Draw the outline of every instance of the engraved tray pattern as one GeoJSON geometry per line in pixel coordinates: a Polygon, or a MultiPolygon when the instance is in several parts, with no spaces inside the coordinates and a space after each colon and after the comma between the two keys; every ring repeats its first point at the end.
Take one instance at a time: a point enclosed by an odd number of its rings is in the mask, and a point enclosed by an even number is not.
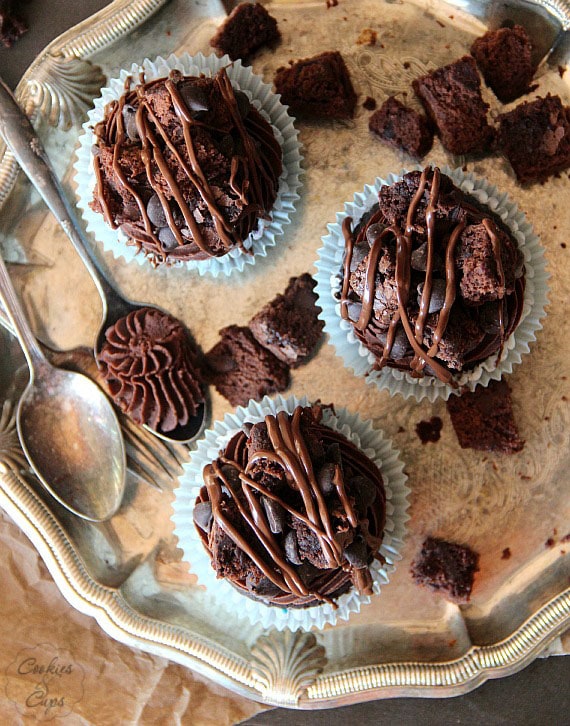
{"type": "MultiPolygon", "coordinates": [[[[271,704],[303,708],[320,708],[385,697],[459,695],[484,681],[520,670],[570,624],[569,557],[562,542],[570,518],[567,479],[570,425],[567,351],[554,349],[555,329],[563,342],[568,325],[562,306],[553,302],[539,339],[512,378],[516,411],[528,444],[516,462],[459,450],[443,406],[404,402],[373,391],[343,367],[325,343],[312,361],[294,373],[292,392],[330,400],[358,411],[382,427],[404,454],[413,491],[410,532],[403,561],[383,594],[347,623],[315,633],[265,632],[234,617],[226,626],[182,561],[169,520],[177,473],[189,453],[183,446],[168,447],[123,422],[128,445],[129,480],[123,507],[110,523],[95,526],[75,519],[45,497],[37,482],[24,471],[13,419],[14,405],[25,381],[22,356],[13,337],[0,328],[0,504],[32,540],[65,597],[80,610],[93,616],[113,638],[181,663],[246,696],[271,704]],[[470,605],[459,608],[412,585],[408,566],[426,532],[466,541],[481,551],[483,572],[470,605]],[[441,442],[421,446],[414,431],[415,423],[438,414],[446,421],[441,442]],[[513,553],[509,561],[500,558],[507,545],[513,553]]],[[[557,45],[539,71],[540,92],[557,92],[570,102],[569,75],[557,71],[569,58],[570,7],[565,1],[497,4],[424,0],[406,4],[358,0],[327,9],[324,2],[277,0],[268,3],[285,36],[279,49],[255,58],[253,68],[269,82],[278,64],[322,50],[309,30],[315,26],[343,52],[357,86],[360,102],[369,94],[381,102],[387,95],[408,92],[413,76],[467,52],[469,39],[507,16],[524,20],[540,41],[542,54],[557,45]],[[358,44],[359,33],[368,27],[377,30],[376,45],[358,44]]],[[[293,275],[311,269],[326,223],[364,183],[405,166],[405,158],[370,143],[364,130],[368,115],[360,111],[352,124],[300,125],[306,163],[305,186],[294,223],[268,260],[230,281],[198,280],[182,271],[150,271],[104,256],[104,262],[128,296],[162,304],[187,322],[207,350],[223,324],[244,322],[293,275]],[[184,292],[189,281],[199,301],[212,300],[222,283],[236,302],[232,321],[218,305],[191,305],[184,292]]],[[[38,129],[58,170],[67,183],[80,119],[104,77],[145,56],[203,49],[223,13],[222,3],[212,0],[120,0],[57,39],[39,56],[18,85],[17,96],[38,129]]],[[[0,150],[0,245],[42,340],[61,350],[91,343],[100,312],[96,292],[64,237],[5,151],[0,150]],[[79,302],[62,293],[65,289],[82,290],[79,302]]],[[[518,201],[544,241],[553,277],[551,299],[566,300],[570,286],[560,241],[570,230],[570,211],[559,204],[570,186],[566,174],[531,192],[518,190],[504,163],[496,159],[469,164],[469,170],[484,176],[492,171],[494,182],[518,201]]],[[[426,162],[463,164],[436,147],[426,162]]],[[[230,407],[213,392],[213,419],[219,418],[230,407]]]]}

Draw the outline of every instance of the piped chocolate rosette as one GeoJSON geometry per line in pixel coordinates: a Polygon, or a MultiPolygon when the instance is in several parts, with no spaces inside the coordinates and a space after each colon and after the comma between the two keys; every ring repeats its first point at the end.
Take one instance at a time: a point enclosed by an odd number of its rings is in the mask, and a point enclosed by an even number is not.
{"type": "Polygon", "coordinates": [[[498,216],[461,190],[438,168],[406,173],[400,181],[380,188],[377,204],[354,225],[350,216],[344,219],[342,227],[345,245],[340,302],[340,315],[353,326],[355,335],[375,357],[374,369],[380,370],[386,366],[408,372],[414,377],[433,376],[449,386],[456,386],[456,375],[493,356],[499,361],[507,339],[516,328],[521,315],[525,285],[523,256],[509,228],[498,216]]]}
{"type": "Polygon", "coordinates": [[[384,534],[386,499],[382,475],[374,462],[344,436],[321,422],[321,407],[296,406],[291,413],[282,410],[253,425],[248,423],[232,437],[216,460],[205,466],[202,486],[193,511],[195,526],[218,578],[224,578],[242,593],[265,604],[291,608],[307,608],[326,603],[334,605],[337,598],[353,587],[361,594],[372,594],[371,563],[377,558],[384,534]]]}
{"type": "Polygon", "coordinates": [[[175,318],[155,308],[145,307],[134,311],[123,317],[105,331],[105,341],[97,357],[97,362],[108,387],[109,393],[119,408],[137,423],[146,425],[157,432],[168,433],[179,427],[185,427],[198,412],[200,406],[204,404],[204,395],[196,364],[197,353],[194,349],[183,325],[175,318]]]}
{"type": "Polygon", "coordinates": [[[94,128],[96,143],[92,151],[96,183],[91,208],[102,215],[110,227],[122,230],[133,244],[155,265],[224,256],[235,247],[242,248],[248,235],[258,228],[259,219],[267,219],[276,199],[282,170],[282,151],[271,126],[250,102],[246,94],[234,88],[223,67],[211,78],[203,76],[186,76],[174,69],[167,77],[139,83],[132,89],[130,76],[124,94],[106,105],[104,119],[94,128]]]}

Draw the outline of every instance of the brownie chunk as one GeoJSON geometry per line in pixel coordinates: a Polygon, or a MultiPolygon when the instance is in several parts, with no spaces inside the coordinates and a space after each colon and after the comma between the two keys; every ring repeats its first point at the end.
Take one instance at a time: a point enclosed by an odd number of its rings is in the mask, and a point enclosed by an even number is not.
{"type": "Polygon", "coordinates": [[[530,91],[529,86],[537,67],[532,62],[532,45],[525,29],[518,24],[511,28],[507,27],[485,33],[482,37],[476,39],[471,48],[471,52],[487,84],[494,92],[497,97],[505,104],[530,91]]]}
{"type": "Polygon", "coordinates": [[[478,570],[479,555],[468,547],[434,538],[429,537],[424,541],[419,557],[412,563],[411,572],[416,583],[426,586],[435,591],[443,591],[453,602],[464,603],[469,601],[473,585],[474,575],[478,570]]]}
{"type": "Polygon", "coordinates": [[[480,153],[486,150],[493,136],[493,130],[487,120],[488,104],[484,102],[481,94],[480,79],[475,61],[471,56],[466,56],[413,81],[414,90],[421,100],[429,117],[437,128],[442,143],[446,150],[454,154],[480,153]]]}
{"type": "Polygon", "coordinates": [[[250,320],[249,326],[256,340],[280,360],[294,367],[302,363],[311,355],[320,339],[324,323],[316,317],[320,309],[316,305],[317,295],[313,292],[316,282],[306,273],[298,277],[291,278],[284,294],[279,294],[250,320]]]}
{"type": "Polygon", "coordinates": [[[215,386],[216,390],[234,406],[247,404],[250,399],[260,400],[264,395],[285,390],[289,383],[289,368],[255,340],[249,328],[231,325],[219,331],[221,339],[206,355],[206,368],[204,375],[207,381],[215,386]]]}
{"type": "Polygon", "coordinates": [[[498,117],[499,128],[497,143],[498,147],[511,164],[519,182],[528,183],[544,180],[570,166],[570,107],[564,107],[559,97],[548,94],[545,98],[540,97],[533,101],[520,104],[515,109],[498,117]]]}
{"type": "Polygon", "coordinates": [[[467,392],[460,396],[451,396],[447,402],[447,407],[460,447],[509,454],[520,452],[524,446],[524,440],[520,438],[514,417],[509,385],[503,380],[491,381],[487,387],[479,386],[472,392],[467,392]]]}
{"type": "Polygon", "coordinates": [[[415,158],[421,158],[431,149],[433,142],[433,134],[426,118],[412,109],[407,107],[391,95],[369,119],[369,129],[387,145],[404,151],[415,158]]]}
{"type": "Polygon", "coordinates": [[[461,234],[457,247],[455,260],[458,268],[462,274],[459,289],[463,300],[476,305],[486,302],[497,300],[507,294],[511,294],[514,290],[516,267],[522,261],[510,241],[508,236],[503,230],[496,228],[496,239],[501,251],[501,264],[500,269],[491,238],[484,224],[480,223],[467,226],[461,234]]]}
{"type": "Polygon", "coordinates": [[[237,5],[217,31],[210,41],[210,45],[222,54],[226,53],[233,60],[239,59],[246,60],[258,49],[264,45],[270,45],[277,42],[281,37],[277,25],[277,21],[268,12],[262,4],[244,2],[237,5]]]}
{"type": "Polygon", "coordinates": [[[274,80],[276,92],[280,94],[282,102],[290,107],[292,113],[299,116],[322,119],[347,119],[353,116],[357,98],[346,65],[339,51],[325,52],[313,57],[296,61],[290,61],[289,67],[282,67],[277,70],[274,80]]]}
{"type": "Polygon", "coordinates": [[[28,30],[28,26],[26,22],[16,11],[26,0],[16,3],[11,0],[0,0],[0,42],[4,47],[9,48],[28,30]]]}

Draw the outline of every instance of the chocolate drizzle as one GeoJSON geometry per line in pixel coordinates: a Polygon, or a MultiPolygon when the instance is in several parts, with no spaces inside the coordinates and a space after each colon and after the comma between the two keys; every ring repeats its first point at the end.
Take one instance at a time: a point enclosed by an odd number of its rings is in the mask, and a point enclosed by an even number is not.
{"type": "MultiPolygon", "coordinates": [[[[341,316],[353,324],[357,335],[376,355],[376,369],[388,365],[410,371],[415,378],[430,373],[449,385],[456,386],[451,369],[461,370],[496,352],[500,358],[506,338],[514,329],[520,316],[524,286],[522,256],[509,232],[477,203],[461,194],[438,169],[426,169],[405,176],[401,186],[411,197],[406,211],[400,198],[394,202],[397,212],[383,207],[381,192],[379,206],[370,211],[353,232],[351,218],[345,218],[342,226],[345,248],[340,306],[341,316]],[[458,262],[457,249],[466,232],[480,225],[492,247],[492,262],[486,258],[469,262],[481,281],[493,289],[478,298],[458,301],[458,273],[466,269],[463,260],[472,253],[462,251],[462,263],[458,262]],[[452,361],[441,357],[447,332],[454,315],[459,315],[455,327],[460,327],[463,320],[475,332],[473,343],[462,358],[452,361]],[[498,331],[490,333],[480,310],[489,315],[489,305],[496,309],[498,331]],[[354,264],[355,250],[366,249],[367,242],[371,246],[361,262],[354,264]],[[509,290],[504,265],[504,259],[513,261],[509,290]],[[389,273],[390,250],[395,248],[395,272],[389,273]],[[412,284],[418,286],[418,302],[411,297],[412,284]],[[393,279],[395,297],[384,286],[393,279]],[[361,307],[357,318],[349,312],[359,303],[361,307]],[[418,284],[418,270],[423,270],[423,281],[418,284]],[[433,298],[437,286],[439,298],[433,298]]],[[[480,242],[481,249],[489,242],[480,242]]]]}
{"type": "Polygon", "coordinates": [[[96,126],[97,145],[93,160],[96,179],[93,209],[102,213],[107,223],[114,228],[121,227],[154,263],[221,256],[237,245],[241,246],[259,219],[268,215],[275,201],[282,167],[282,152],[270,126],[240,91],[236,92],[223,68],[213,79],[183,76],[174,70],[168,78],[140,84],[130,91],[130,81],[122,97],[107,106],[104,121],[96,126]],[[153,204],[161,217],[159,225],[149,212],[149,204],[153,204]]]}
{"type": "MultiPolygon", "coordinates": [[[[204,469],[204,483],[197,506],[204,502],[211,502],[213,523],[208,531],[198,525],[198,531],[214,559],[220,537],[227,536],[274,589],[268,604],[306,607],[323,602],[332,602],[353,583],[363,592],[371,593],[372,582],[368,566],[378,551],[382,538],[385,514],[385,498],[381,475],[375,465],[344,437],[316,421],[313,409],[297,407],[291,415],[283,412],[265,417],[266,445],[250,452],[246,434],[241,432],[232,439],[221,456],[204,469]],[[318,470],[323,466],[323,456],[315,455],[315,435],[321,451],[332,444],[340,450],[340,458],[325,465],[334,471],[330,488],[319,484],[318,470]],[[366,560],[349,562],[349,547],[356,541],[365,543],[366,560]],[[275,526],[267,511],[284,512],[284,525],[275,526]],[[281,477],[281,483],[276,489],[273,481],[258,475],[261,470],[281,477]],[[365,500],[357,487],[359,479],[367,482],[369,499],[365,500]],[[296,545],[300,531],[304,540],[296,545]],[[307,578],[306,567],[311,568],[311,576],[307,578]],[[306,564],[306,556],[314,565],[306,564]]],[[[230,582],[251,596],[255,596],[247,586],[245,572],[229,575],[230,582]]]]}

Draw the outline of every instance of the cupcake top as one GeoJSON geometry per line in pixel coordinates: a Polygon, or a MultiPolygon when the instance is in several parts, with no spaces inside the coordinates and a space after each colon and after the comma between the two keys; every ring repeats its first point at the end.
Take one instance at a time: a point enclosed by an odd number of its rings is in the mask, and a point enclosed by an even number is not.
{"type": "Polygon", "coordinates": [[[225,70],[221,69],[214,77],[186,76],[173,70],[168,77],[137,85],[106,106],[104,119],[95,126],[96,145],[92,148],[96,182],[91,209],[102,214],[111,228],[120,228],[155,265],[223,256],[236,246],[242,247],[249,234],[257,229],[259,220],[267,217],[276,199],[282,166],[282,151],[270,125],[252,105],[244,92],[234,90],[225,70]]]}
{"type": "Polygon", "coordinates": [[[415,377],[435,376],[446,384],[455,385],[453,376],[494,355],[500,359],[505,341],[516,327],[522,311],[524,288],[523,256],[509,228],[491,211],[456,187],[438,168],[406,173],[401,181],[381,187],[376,205],[354,226],[351,217],[344,220],[345,255],[342,273],[341,316],[353,325],[355,334],[374,355],[376,369],[388,366],[409,372],[415,377]]]}
{"type": "Polygon", "coordinates": [[[154,308],[147,307],[138,309],[121,318],[105,331],[105,341],[96,359],[114,402],[138,424],[145,424],[154,430],[165,433],[169,432],[180,426],[186,426],[204,402],[204,396],[195,364],[196,354],[182,324],[170,315],[154,308]]]}
{"type": "Polygon", "coordinates": [[[234,435],[218,458],[203,469],[204,484],[194,507],[193,516],[197,531],[211,558],[211,564],[219,578],[225,578],[242,593],[265,604],[293,608],[305,608],[333,601],[353,586],[362,594],[372,594],[372,580],[369,568],[382,542],[386,510],[382,476],[375,464],[341,434],[321,423],[322,408],[297,406],[291,415],[284,411],[266,416],[263,422],[247,425],[234,435]]]}

